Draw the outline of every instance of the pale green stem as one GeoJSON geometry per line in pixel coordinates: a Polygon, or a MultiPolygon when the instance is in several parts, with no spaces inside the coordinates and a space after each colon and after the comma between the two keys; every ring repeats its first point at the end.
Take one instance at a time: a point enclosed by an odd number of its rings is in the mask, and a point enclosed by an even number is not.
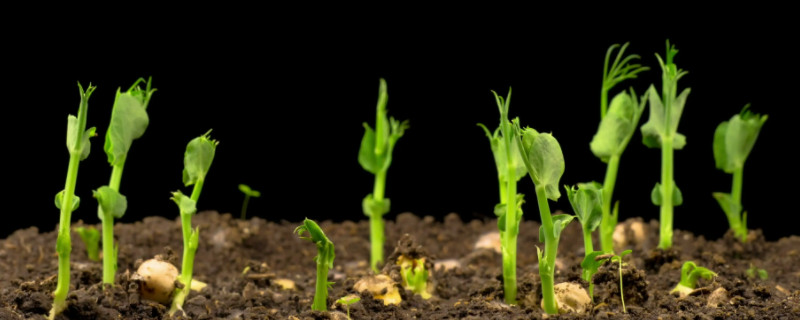
{"type": "Polygon", "coordinates": [[[543,269],[540,261],[540,277],[542,284],[542,291],[544,310],[549,314],[558,314],[558,307],[555,299],[554,286],[554,281],[555,261],[557,253],[558,243],[558,239],[554,236],[553,223],[547,197],[544,187],[536,186],[536,194],[542,222],[542,232],[544,232],[545,245],[544,258],[546,262],[543,269]]]}
{"type": "Polygon", "coordinates": [[[606,116],[608,105],[608,89],[607,89],[604,84],[601,90],[601,119],[602,119],[606,116]]]}
{"type": "MultiPolygon", "coordinates": [[[[374,272],[378,273],[378,266],[383,260],[384,232],[384,222],[382,219],[382,215],[386,212],[370,212],[370,236],[371,250],[370,265],[374,272]]],[[[373,194],[373,200],[377,203],[382,203],[385,195],[385,186],[387,170],[380,170],[375,174],[375,178],[373,194]]]]}
{"type": "Polygon", "coordinates": [[[673,229],[673,191],[674,187],[673,172],[673,139],[672,135],[662,136],[662,173],[661,177],[662,193],[662,203],[660,209],[660,237],[659,248],[666,250],[672,247],[673,229]]]}
{"type": "Polygon", "coordinates": [[[54,301],[50,316],[51,320],[58,314],[66,308],[66,298],[68,293],[70,281],[70,257],[71,249],[70,226],[75,187],[77,180],[78,169],[80,161],[80,154],[70,153],[70,158],[64,192],[62,200],[56,250],[58,254],[58,274],[57,285],[54,293],[54,301]]]}
{"type": "MultiPolygon", "coordinates": [[[[191,213],[181,212],[180,216],[182,227],[183,242],[184,246],[181,270],[178,280],[185,286],[181,289],[177,289],[174,295],[172,305],[169,311],[170,316],[178,310],[182,310],[183,303],[188,296],[191,289],[191,284],[193,272],[193,263],[198,243],[191,241],[192,233],[191,221],[192,217],[196,213],[191,213]]],[[[204,184],[203,178],[196,180],[191,198],[196,204],[198,200],[204,184]]]]}
{"type": "MultiPolygon", "coordinates": [[[[506,190],[506,202],[505,231],[503,232],[502,249],[504,297],[507,304],[516,304],[517,293],[516,272],[516,258],[518,230],[517,217],[518,212],[516,202],[516,181],[513,179],[507,179],[506,190]]],[[[513,166],[509,163],[508,168],[509,177],[513,177],[515,170],[513,166]]]]}
{"type": "MultiPolygon", "coordinates": [[[[115,275],[117,267],[117,259],[114,248],[114,238],[113,233],[114,219],[110,212],[102,212],[102,209],[98,205],[98,211],[103,213],[102,225],[103,261],[103,283],[113,285],[115,280],[115,275]]],[[[118,192],[120,187],[122,174],[124,169],[124,165],[125,161],[123,160],[118,164],[113,166],[112,172],[109,184],[109,188],[118,192]]]]}
{"type": "MultiPolygon", "coordinates": [[[[585,253],[585,257],[594,251],[593,246],[591,235],[591,231],[586,227],[582,228],[584,241],[585,253]]],[[[588,270],[584,270],[583,277],[585,281],[589,282],[589,295],[593,302],[593,291],[594,285],[590,277],[591,275],[586,272],[588,270]]]]}
{"type": "Polygon", "coordinates": [[[327,279],[328,277],[328,267],[325,262],[331,260],[328,256],[328,250],[323,250],[318,252],[316,276],[316,285],[314,298],[312,306],[312,310],[317,311],[327,311],[328,283],[327,279]]]}
{"type": "Polygon", "coordinates": [[[612,221],[611,210],[611,205],[619,166],[620,156],[618,155],[612,155],[609,159],[603,186],[602,221],[600,233],[601,247],[603,252],[610,253],[614,251],[613,234],[616,222],[617,221],[612,221]]]}
{"type": "Polygon", "coordinates": [[[731,193],[732,201],[740,210],[736,211],[730,210],[731,213],[728,218],[731,226],[734,230],[735,234],[741,238],[742,242],[745,242],[747,236],[746,221],[742,221],[742,217],[741,213],[742,207],[741,201],[742,197],[743,175],[743,167],[735,170],[733,174],[732,192],[731,193]]]}

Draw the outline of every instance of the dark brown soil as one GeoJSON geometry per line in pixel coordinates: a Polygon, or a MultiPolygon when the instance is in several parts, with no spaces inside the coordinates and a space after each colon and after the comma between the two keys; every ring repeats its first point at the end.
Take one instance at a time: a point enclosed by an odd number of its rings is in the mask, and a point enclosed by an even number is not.
{"type": "MultiPolygon", "coordinates": [[[[605,264],[595,276],[595,305],[590,313],[582,315],[569,314],[547,318],[556,319],[800,319],[800,237],[794,236],[767,243],[759,231],[751,232],[750,241],[742,246],[730,233],[715,242],[676,229],[674,250],[664,252],[652,249],[657,243],[658,224],[629,220],[624,223],[626,248],[634,249],[623,268],[624,293],[628,313],[623,315],[619,297],[619,272],[617,263],[605,264]],[[686,298],[679,298],[668,293],[679,281],[681,264],[689,259],[718,273],[714,281],[700,281],[701,288],[686,298]],[[728,294],[716,308],[708,305],[709,293],[724,287],[728,294]],[[768,279],[750,278],[745,274],[751,264],[768,272],[768,279]],[[635,239],[634,224],[644,231],[644,238],[635,239]]],[[[340,306],[330,312],[310,311],[314,292],[315,265],[312,259],[316,252],[314,245],[297,238],[292,232],[299,223],[272,223],[257,218],[245,221],[212,212],[203,212],[194,217],[194,224],[200,226],[201,241],[195,261],[195,278],[208,283],[208,287],[189,296],[184,307],[190,319],[345,319],[345,310],[340,306]],[[295,290],[283,290],[275,280],[280,278],[294,280],[295,290]]],[[[447,259],[457,259],[462,265],[451,270],[437,269],[431,275],[433,298],[425,300],[409,291],[400,290],[403,301],[399,306],[386,306],[366,293],[361,294],[361,301],[350,306],[351,318],[356,319],[539,319],[545,317],[539,305],[540,289],[536,258],[538,223],[525,220],[521,226],[518,247],[519,307],[503,304],[501,255],[489,249],[474,250],[474,244],[481,235],[496,230],[496,221],[471,221],[464,224],[456,214],[447,215],[443,224],[430,217],[419,218],[411,214],[400,214],[395,221],[386,221],[386,252],[426,258],[427,265],[447,259]]],[[[73,235],[72,286],[68,299],[69,307],[58,319],[169,319],[166,306],[139,298],[137,282],[131,280],[131,274],[142,260],[161,255],[179,267],[182,242],[179,221],[160,218],[148,218],[141,222],[115,225],[115,235],[119,241],[119,269],[116,287],[101,288],[101,263],[88,260],[83,245],[77,235],[73,235]]],[[[54,232],[39,233],[35,227],[18,231],[0,242],[0,319],[43,319],[50,309],[57,267],[54,232]]],[[[357,293],[352,288],[357,280],[369,274],[369,225],[364,222],[320,223],[323,229],[336,246],[335,268],[328,275],[334,283],[328,301],[331,307],[340,296],[357,293]]],[[[562,234],[555,282],[573,281],[581,284],[579,264],[584,254],[579,226],[575,222],[562,234]]],[[[399,277],[397,267],[387,265],[383,271],[395,278],[399,277]]]]}

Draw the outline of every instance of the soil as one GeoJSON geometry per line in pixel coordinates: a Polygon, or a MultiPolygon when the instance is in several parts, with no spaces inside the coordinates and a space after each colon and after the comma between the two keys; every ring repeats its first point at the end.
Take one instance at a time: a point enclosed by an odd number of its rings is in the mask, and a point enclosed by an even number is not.
{"type": "MultiPolygon", "coordinates": [[[[324,220],[320,225],[336,246],[335,268],[328,274],[333,284],[328,300],[330,312],[311,312],[315,275],[315,246],[291,233],[298,224],[285,221],[276,223],[257,218],[244,221],[217,212],[201,212],[192,220],[200,229],[200,243],[194,266],[195,278],[208,284],[201,292],[191,292],[184,306],[186,314],[170,318],[166,306],[140,298],[139,285],[131,276],[141,261],[158,255],[179,267],[182,242],[179,221],[155,217],[131,224],[116,224],[114,233],[119,242],[117,286],[101,287],[101,263],[88,260],[83,242],[73,233],[72,280],[67,309],[57,319],[346,319],[346,310],[333,301],[348,294],[360,295],[361,300],[349,306],[351,319],[752,319],[800,319],[800,237],[794,236],[767,243],[758,230],[751,232],[749,242],[741,245],[730,233],[714,242],[681,230],[675,230],[674,248],[666,252],[657,250],[658,222],[645,223],[635,219],[624,222],[620,228],[622,249],[633,248],[633,253],[625,257],[622,275],[627,313],[621,312],[618,263],[606,263],[594,277],[595,293],[593,309],[587,314],[544,315],[539,303],[541,295],[536,253],[538,222],[522,221],[518,245],[519,306],[503,304],[501,254],[491,249],[474,249],[478,237],[497,230],[495,220],[462,222],[456,214],[449,215],[441,222],[405,213],[386,223],[386,253],[393,257],[404,254],[414,258],[425,257],[427,267],[446,261],[461,265],[447,269],[440,267],[431,272],[430,285],[433,297],[426,300],[410,291],[400,290],[403,302],[387,306],[367,293],[353,292],[353,283],[369,274],[369,221],[333,223],[324,220]],[[690,260],[719,274],[714,280],[700,282],[699,289],[683,299],[669,293],[679,280],[681,263],[690,260]],[[751,265],[767,270],[769,278],[748,277],[746,271],[751,265]],[[280,278],[295,282],[295,289],[283,289],[280,278]],[[720,288],[724,288],[728,295],[708,299],[720,288]],[[709,304],[709,299],[719,302],[715,308],[709,304]]],[[[0,242],[0,319],[44,319],[51,306],[57,268],[54,231],[41,233],[35,228],[19,230],[0,242]]],[[[580,279],[580,262],[584,254],[580,228],[573,222],[562,235],[558,255],[556,283],[570,281],[589,286],[580,279]]],[[[382,271],[399,281],[399,269],[388,263],[382,271]]]]}

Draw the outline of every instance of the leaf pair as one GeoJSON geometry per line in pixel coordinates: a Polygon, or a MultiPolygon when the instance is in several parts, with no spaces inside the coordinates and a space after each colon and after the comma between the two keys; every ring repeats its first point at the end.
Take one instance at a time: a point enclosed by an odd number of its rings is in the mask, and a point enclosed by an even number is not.
{"type": "Polygon", "coordinates": [[[602,212],[603,194],[602,185],[594,181],[587,183],[580,183],[576,186],[571,187],[564,185],[567,195],[576,217],[582,225],[583,229],[590,232],[595,230],[600,224],[602,219],[602,212]]]}
{"type": "Polygon", "coordinates": [[[713,146],[715,162],[717,168],[729,174],[738,169],[743,168],[744,163],[752,150],[762,127],[768,117],[767,115],[761,115],[750,112],[748,103],[740,113],[733,116],[727,121],[720,123],[715,132],[713,146]]]}
{"type": "Polygon", "coordinates": [[[521,147],[523,161],[533,181],[537,188],[544,188],[547,198],[556,201],[561,196],[558,186],[560,179],[564,172],[565,168],[565,164],[563,154],[558,142],[550,133],[540,133],[532,128],[528,127],[523,130],[520,128],[519,121],[515,118],[514,125],[517,141],[521,147]]]}
{"type": "Polygon", "coordinates": [[[105,220],[106,214],[110,214],[113,218],[118,219],[123,216],[127,208],[127,201],[126,197],[108,186],[102,186],[93,192],[93,196],[97,199],[100,209],[98,212],[98,216],[101,220],[105,220]]]}
{"type": "Polygon", "coordinates": [[[584,280],[591,282],[592,275],[596,274],[600,266],[604,263],[609,260],[613,261],[617,260],[621,262],[624,257],[632,252],[632,250],[626,250],[617,255],[612,254],[614,253],[607,253],[600,251],[594,251],[588,254],[581,263],[581,267],[584,271],[584,280]]]}
{"type": "Polygon", "coordinates": [[[137,139],[143,135],[149,123],[149,119],[146,110],[147,106],[152,95],[156,90],[151,88],[152,78],[146,82],[146,89],[142,89],[137,85],[145,79],[139,78],[128,91],[122,92],[118,89],[116,95],[108,131],[106,134],[104,148],[108,158],[108,162],[112,165],[117,165],[124,162],[133,140],[137,139]]]}
{"type": "Polygon", "coordinates": [[[615,155],[617,156],[621,155],[629,142],[634,132],[645,107],[647,93],[638,100],[635,91],[631,88],[629,93],[623,91],[616,95],[612,100],[608,111],[601,121],[597,131],[590,143],[590,147],[595,156],[607,163],[610,157],[615,155]]]}
{"type": "MultiPolygon", "coordinates": [[[[500,136],[501,130],[500,126],[492,133],[485,125],[479,123],[478,126],[482,128],[490,142],[491,148],[495,162],[498,174],[498,178],[501,184],[507,181],[509,161],[507,159],[507,148],[504,137],[500,136]]],[[[517,139],[511,139],[511,146],[512,160],[510,161],[515,170],[514,181],[518,181],[524,177],[527,173],[518,145],[517,139]]]]}
{"type": "Polygon", "coordinates": [[[679,51],[667,41],[667,54],[666,65],[657,53],[656,56],[662,69],[663,95],[663,100],[653,85],[651,85],[646,93],[649,99],[650,107],[650,117],[647,123],[641,126],[641,130],[643,137],[643,143],[650,148],[660,148],[664,139],[671,138],[673,149],[682,149],[686,143],[686,139],[684,135],[677,133],[677,129],[684,106],[690,92],[690,88],[686,88],[676,97],[678,80],[689,73],[678,68],[673,62],[674,57],[679,51]]]}
{"type": "MultiPolygon", "coordinates": [[[[499,231],[501,232],[505,232],[507,226],[506,222],[507,208],[508,204],[501,204],[503,203],[495,205],[494,213],[499,217],[497,222],[499,231]]],[[[516,198],[516,212],[517,212],[515,224],[517,230],[513,230],[514,232],[518,232],[519,223],[521,220],[523,214],[522,205],[525,201],[524,198],[524,194],[517,194],[516,198]]]]}
{"type": "Polygon", "coordinates": [[[379,96],[376,119],[376,126],[374,131],[367,123],[363,124],[365,131],[360,147],[358,160],[362,167],[367,171],[373,174],[387,170],[391,164],[393,148],[397,140],[404,135],[405,130],[408,128],[408,121],[398,121],[393,118],[387,118],[387,113],[386,106],[388,99],[387,89],[385,79],[380,80],[379,96]]]}

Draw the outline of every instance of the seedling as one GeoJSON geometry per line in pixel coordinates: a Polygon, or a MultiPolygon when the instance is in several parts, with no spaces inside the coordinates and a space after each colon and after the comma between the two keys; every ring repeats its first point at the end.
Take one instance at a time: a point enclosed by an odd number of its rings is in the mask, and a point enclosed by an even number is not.
{"type": "Polygon", "coordinates": [[[55,205],[60,211],[60,218],[56,248],[58,255],[58,277],[57,284],[54,294],[54,302],[48,318],[52,319],[66,308],[66,299],[69,288],[70,278],[70,263],[71,243],[70,230],[71,213],[78,208],[81,199],[74,195],[77,179],[79,163],[88,157],[90,150],[89,138],[96,135],[94,126],[86,130],[88,102],[91,95],[96,88],[90,84],[86,90],[78,83],[80,98],[78,116],[69,115],[67,129],[67,146],[70,157],[65,185],[65,189],[55,195],[55,205]]]}
{"type": "Polygon", "coordinates": [[[318,254],[313,258],[317,265],[315,294],[312,306],[312,310],[317,311],[327,311],[327,306],[328,288],[334,283],[327,281],[329,269],[333,269],[333,263],[335,256],[334,244],[327,238],[317,223],[311,220],[306,218],[302,225],[298,226],[294,231],[300,238],[313,242],[317,247],[318,254]],[[304,233],[308,233],[308,237],[303,236],[304,233]]]}
{"type": "Polygon", "coordinates": [[[689,88],[685,89],[677,96],[677,81],[688,73],[678,68],[673,62],[674,57],[679,51],[667,41],[666,64],[658,54],[656,55],[662,70],[662,95],[659,95],[653,84],[649,88],[647,94],[650,106],[650,116],[648,122],[641,126],[644,144],[650,148],[661,148],[662,154],[661,183],[657,183],[651,193],[651,199],[654,204],[660,206],[660,235],[659,248],[667,249],[672,247],[673,229],[673,207],[681,204],[683,200],[681,192],[674,181],[673,162],[673,154],[675,149],[682,149],[686,143],[686,137],[676,131],[687,98],[690,92],[689,88]]]}
{"type": "Polygon", "coordinates": [[[597,131],[590,144],[590,148],[596,157],[608,164],[603,186],[602,221],[600,228],[600,237],[602,250],[606,252],[613,252],[613,234],[618,218],[617,211],[611,211],[612,197],[616,180],[621,156],[628,144],[638,124],[645,106],[645,96],[637,101],[637,95],[631,87],[630,94],[624,91],[619,93],[612,99],[610,109],[608,107],[608,92],[617,84],[627,79],[636,78],[639,73],[650,69],[638,64],[628,64],[641,58],[635,54],[624,56],[625,51],[629,43],[625,43],[621,47],[617,44],[610,46],[605,56],[603,76],[603,83],[601,91],[601,121],[597,131]],[[616,48],[620,48],[613,62],[609,70],[609,63],[612,53],[616,48]]]}
{"type": "Polygon", "coordinates": [[[722,208],[726,215],[731,229],[741,242],[745,242],[747,237],[747,212],[741,213],[743,208],[741,203],[743,174],[743,166],[757,139],[761,128],[767,119],[767,115],[754,114],[748,110],[748,103],[739,114],[735,115],[728,121],[723,122],[716,128],[713,146],[716,168],[733,175],[732,189],[731,193],[717,192],[712,194],[722,208]]]}
{"type": "Polygon", "coordinates": [[[336,303],[345,306],[347,314],[347,319],[350,320],[350,312],[349,307],[350,305],[360,301],[360,297],[355,296],[351,295],[348,295],[337,300],[336,303]]]}
{"type": "Polygon", "coordinates": [[[84,243],[86,247],[87,253],[88,258],[93,261],[100,261],[99,256],[99,247],[100,235],[99,231],[95,228],[91,226],[87,228],[83,227],[79,227],[75,229],[81,239],[84,243]]]}
{"type": "Polygon", "coordinates": [[[766,270],[764,269],[758,268],[752,264],[751,264],[749,268],[745,272],[748,278],[753,278],[757,276],[762,280],[767,280],[768,278],[768,274],[766,270]]]}
{"type": "Polygon", "coordinates": [[[361,166],[367,171],[375,175],[375,179],[373,192],[365,197],[362,203],[363,213],[370,218],[370,232],[371,252],[370,265],[374,271],[378,273],[378,264],[383,261],[384,227],[382,216],[390,210],[390,200],[385,195],[386,175],[392,160],[392,153],[397,140],[402,137],[408,126],[407,121],[397,121],[393,117],[387,118],[386,104],[388,100],[387,87],[384,79],[380,79],[379,94],[377,106],[375,131],[367,123],[363,124],[365,132],[361,142],[358,159],[361,166]]]}
{"type": "MultiPolygon", "coordinates": [[[[603,190],[601,185],[595,181],[588,183],[581,183],[576,186],[571,187],[565,186],[568,198],[575,213],[575,216],[581,224],[583,233],[585,252],[585,258],[594,252],[591,234],[601,223],[603,198],[603,190]]],[[[582,267],[582,278],[590,283],[589,290],[589,295],[593,298],[593,285],[591,282],[591,278],[594,273],[592,270],[582,267]]]]}
{"type": "Polygon", "coordinates": [[[402,255],[396,260],[401,269],[400,273],[404,288],[410,290],[419,295],[424,299],[428,299],[432,296],[427,290],[427,283],[429,275],[429,271],[425,267],[425,258],[416,259],[412,259],[402,255]]]}
{"type": "Polygon", "coordinates": [[[109,184],[101,187],[94,191],[94,196],[98,202],[98,216],[102,222],[103,250],[103,284],[114,284],[117,265],[113,232],[114,219],[120,219],[124,214],[127,207],[127,200],[119,191],[123,171],[129,150],[133,141],[143,135],[149,123],[149,118],[146,111],[149,101],[156,89],[151,88],[152,78],[147,81],[143,78],[139,78],[126,92],[117,91],[108,130],[106,134],[104,148],[109,164],[113,167],[109,184]],[[145,83],[145,89],[138,87],[141,82],[145,83]]]}
{"type": "Polygon", "coordinates": [[[210,130],[208,132],[190,141],[187,146],[184,157],[183,182],[185,186],[195,185],[190,198],[186,196],[180,191],[175,191],[171,199],[179,206],[184,246],[181,273],[177,280],[184,285],[175,291],[169,314],[173,315],[177,310],[182,310],[182,306],[191,289],[194,257],[199,243],[199,228],[191,229],[191,218],[196,212],[196,205],[202,190],[206,176],[214,159],[216,147],[218,142],[209,138],[210,130]]]}
{"type": "Polygon", "coordinates": [[[677,292],[681,297],[688,295],[696,288],[697,282],[700,278],[711,280],[712,278],[717,276],[717,274],[706,268],[697,266],[693,261],[686,261],[681,268],[681,279],[678,285],[669,292],[673,293],[677,292]]]}
{"type": "Polygon", "coordinates": [[[241,214],[241,219],[244,220],[246,219],[246,213],[250,197],[259,198],[261,195],[260,191],[259,191],[252,189],[247,185],[243,184],[239,184],[238,188],[245,196],[242,207],[241,214]]]}
{"type": "Polygon", "coordinates": [[[500,189],[500,203],[495,206],[495,213],[498,217],[498,228],[500,232],[501,240],[503,268],[504,298],[507,304],[515,304],[517,292],[516,279],[516,262],[517,240],[522,213],[521,207],[525,195],[517,194],[517,182],[527,174],[517,141],[514,137],[515,132],[508,118],[511,94],[511,87],[506,98],[499,96],[492,90],[500,113],[500,126],[492,135],[485,126],[481,125],[489,138],[497,169],[500,189]]]}
{"type": "Polygon", "coordinates": [[[633,250],[626,250],[618,255],[605,253],[601,251],[596,251],[592,252],[585,257],[581,265],[584,271],[589,270],[590,274],[589,278],[590,286],[590,295],[593,301],[593,296],[591,292],[593,285],[591,281],[591,276],[596,273],[601,265],[607,261],[615,262],[616,260],[619,264],[619,285],[621,302],[624,314],[626,310],[624,299],[622,270],[623,266],[623,257],[631,253],[633,250]]]}
{"type": "Polygon", "coordinates": [[[512,133],[516,137],[523,161],[534,184],[542,223],[539,232],[539,240],[545,244],[544,254],[537,246],[537,252],[539,263],[539,271],[542,284],[542,290],[544,309],[548,314],[558,314],[558,309],[554,291],[554,275],[558,244],[561,232],[572,220],[575,216],[562,214],[551,216],[548,199],[555,201],[560,197],[558,185],[565,168],[564,157],[558,142],[550,133],[540,133],[532,128],[520,129],[519,120],[515,120],[512,133]]]}

